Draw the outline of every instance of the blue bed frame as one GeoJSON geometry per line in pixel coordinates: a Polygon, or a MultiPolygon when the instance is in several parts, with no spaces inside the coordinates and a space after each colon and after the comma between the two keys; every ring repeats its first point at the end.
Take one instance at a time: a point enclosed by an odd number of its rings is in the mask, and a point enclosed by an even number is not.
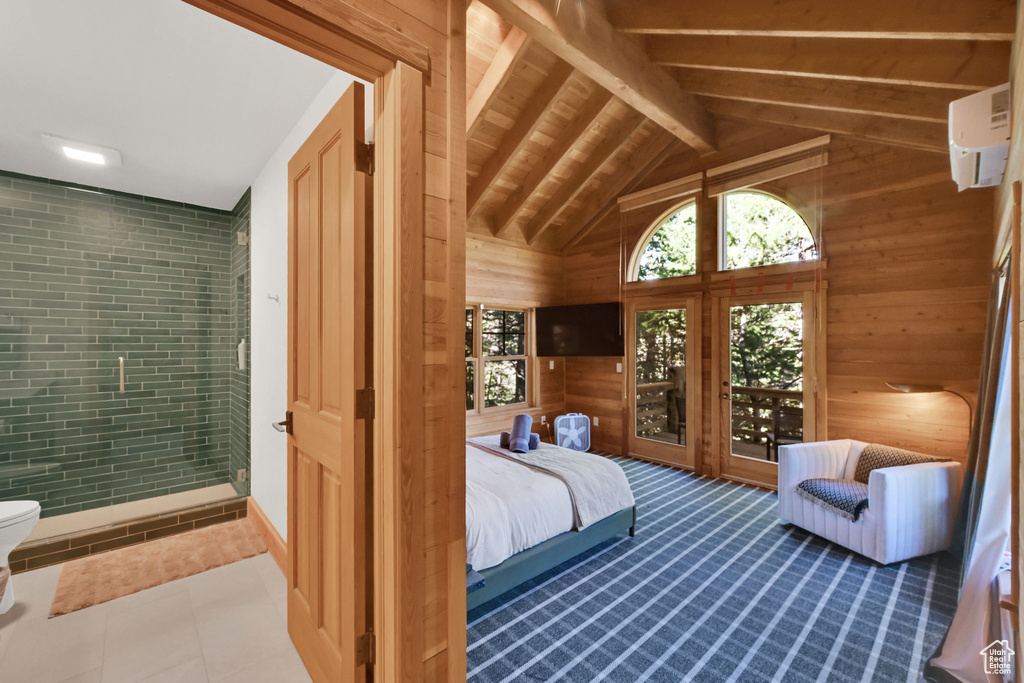
{"type": "Polygon", "coordinates": [[[572,558],[624,532],[628,532],[630,537],[635,536],[636,506],[624,509],[582,530],[565,532],[509,558],[497,566],[480,571],[486,580],[484,586],[467,594],[467,610],[471,610],[534,578],[572,558]]]}

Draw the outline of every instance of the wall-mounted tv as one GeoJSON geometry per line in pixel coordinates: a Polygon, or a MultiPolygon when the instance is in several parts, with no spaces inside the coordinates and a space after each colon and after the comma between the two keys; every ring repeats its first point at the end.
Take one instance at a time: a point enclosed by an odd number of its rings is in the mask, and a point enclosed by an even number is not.
{"type": "Polygon", "coordinates": [[[623,318],[621,303],[608,303],[537,308],[535,314],[537,356],[624,356],[623,318]]]}

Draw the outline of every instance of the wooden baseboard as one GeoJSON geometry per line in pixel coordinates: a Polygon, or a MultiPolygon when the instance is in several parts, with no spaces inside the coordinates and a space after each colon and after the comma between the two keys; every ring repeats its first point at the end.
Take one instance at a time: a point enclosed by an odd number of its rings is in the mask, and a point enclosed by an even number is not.
{"type": "Polygon", "coordinates": [[[288,557],[287,544],[274,527],[256,501],[251,496],[247,498],[248,516],[260,536],[268,546],[269,552],[284,575],[288,577],[288,557]]]}

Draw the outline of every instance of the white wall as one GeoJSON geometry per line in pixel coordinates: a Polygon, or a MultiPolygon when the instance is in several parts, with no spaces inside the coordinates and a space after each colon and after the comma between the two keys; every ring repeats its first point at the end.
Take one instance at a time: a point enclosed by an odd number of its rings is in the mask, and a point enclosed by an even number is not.
{"type": "MultiPolygon", "coordinates": [[[[286,412],[287,292],[287,218],[288,187],[287,166],[290,159],[348,87],[356,79],[339,71],[317,95],[252,184],[251,205],[251,413],[251,494],[282,537],[287,538],[287,465],[286,436],[273,430],[271,423],[283,420],[286,412]],[[279,300],[268,299],[268,294],[279,300]]],[[[372,85],[366,84],[367,125],[372,123],[373,100],[372,85]]]]}

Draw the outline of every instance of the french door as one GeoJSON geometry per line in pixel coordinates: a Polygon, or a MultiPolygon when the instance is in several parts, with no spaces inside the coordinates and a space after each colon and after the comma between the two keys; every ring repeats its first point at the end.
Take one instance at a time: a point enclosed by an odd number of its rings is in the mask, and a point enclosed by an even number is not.
{"type": "Polygon", "coordinates": [[[823,423],[823,409],[817,398],[826,394],[819,382],[819,367],[824,365],[823,351],[817,343],[822,311],[820,295],[812,290],[773,294],[727,295],[712,297],[712,448],[717,449],[720,474],[727,478],[773,488],[777,487],[779,446],[817,440],[819,428],[823,423]]]}
{"type": "Polygon", "coordinates": [[[367,303],[370,250],[367,239],[370,178],[356,167],[363,140],[364,89],[354,82],[289,162],[288,509],[288,631],[314,682],[356,683],[366,680],[366,658],[359,653],[367,641],[369,627],[367,595],[371,593],[367,523],[370,440],[369,414],[359,408],[369,382],[371,310],[367,303]]]}
{"type": "Polygon", "coordinates": [[[698,443],[701,435],[699,399],[700,395],[700,330],[701,312],[699,295],[650,303],[631,303],[627,305],[628,418],[626,427],[628,452],[635,456],[697,470],[698,443]]]}

